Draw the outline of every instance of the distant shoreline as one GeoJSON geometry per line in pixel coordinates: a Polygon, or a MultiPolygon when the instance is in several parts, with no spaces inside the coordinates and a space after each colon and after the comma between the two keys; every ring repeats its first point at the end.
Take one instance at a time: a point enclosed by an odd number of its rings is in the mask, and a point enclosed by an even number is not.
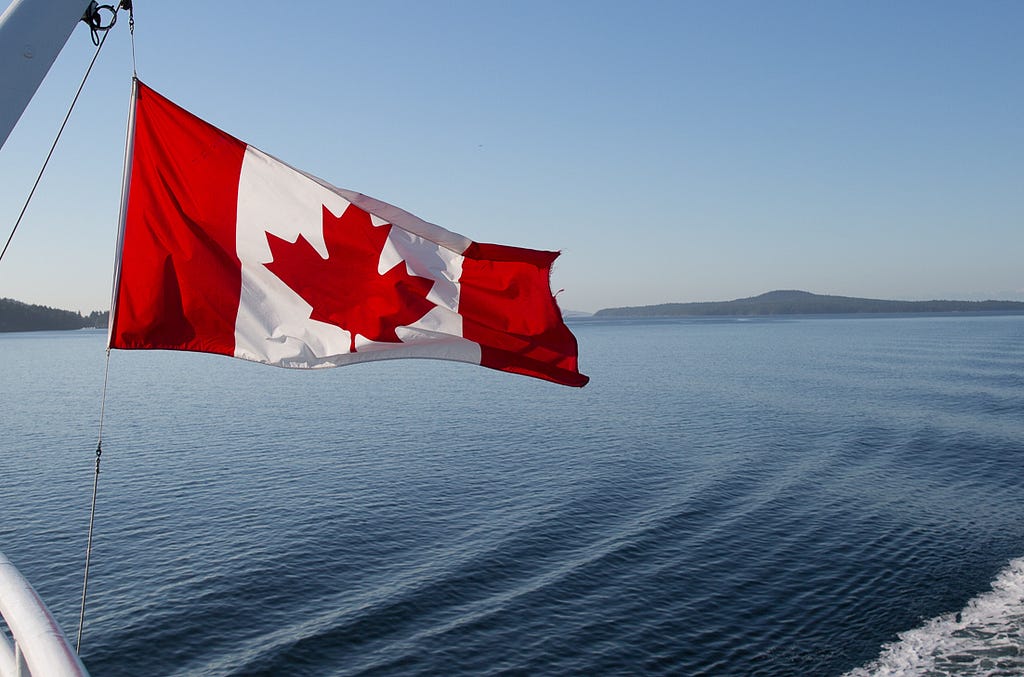
{"type": "Polygon", "coordinates": [[[105,328],[108,324],[109,311],[94,311],[87,316],[78,312],[25,303],[10,298],[0,298],[0,333],[28,332],[35,331],[74,330],[86,328],[105,328]]]}
{"type": "Polygon", "coordinates": [[[958,301],[948,300],[914,301],[885,300],[823,295],[797,290],[778,290],[753,297],[721,302],[671,303],[643,306],[600,309],[590,317],[596,319],[694,317],[748,317],[816,315],[857,316],[907,314],[993,314],[1024,313],[1024,301],[958,301]]]}
{"type": "Polygon", "coordinates": [[[974,317],[1003,317],[1024,316],[1024,310],[990,310],[986,311],[958,311],[851,313],[781,313],[766,315],[729,315],[725,314],[707,315],[641,315],[631,316],[609,315],[579,315],[563,318],[567,324],[607,323],[639,321],[685,321],[713,323],[718,322],[780,322],[813,319],[834,319],[838,320],[875,319],[891,318],[896,319],[957,317],[967,318],[974,317]]]}
{"type": "MultiPolygon", "coordinates": [[[[1024,301],[953,301],[945,300],[923,301],[895,301],[814,294],[806,291],[780,290],[748,298],[719,302],[671,303],[643,306],[608,308],[589,314],[568,311],[563,318],[568,322],[623,319],[710,318],[799,317],[805,316],[866,317],[900,315],[995,315],[1024,314],[1024,301]]],[[[72,311],[25,303],[7,298],[0,298],[0,333],[73,330],[87,328],[107,328],[109,311],[94,311],[88,315],[72,311]]]]}

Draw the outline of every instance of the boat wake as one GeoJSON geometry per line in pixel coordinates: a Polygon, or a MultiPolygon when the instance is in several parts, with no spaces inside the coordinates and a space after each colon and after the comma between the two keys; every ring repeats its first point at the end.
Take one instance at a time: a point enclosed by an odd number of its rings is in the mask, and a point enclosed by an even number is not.
{"type": "Polygon", "coordinates": [[[932,618],[919,627],[899,634],[899,640],[885,645],[877,660],[848,672],[846,677],[880,677],[902,675],[966,676],[1024,675],[1024,635],[1021,630],[1024,625],[1024,557],[1010,562],[993,581],[991,590],[971,599],[961,611],[932,618]]]}

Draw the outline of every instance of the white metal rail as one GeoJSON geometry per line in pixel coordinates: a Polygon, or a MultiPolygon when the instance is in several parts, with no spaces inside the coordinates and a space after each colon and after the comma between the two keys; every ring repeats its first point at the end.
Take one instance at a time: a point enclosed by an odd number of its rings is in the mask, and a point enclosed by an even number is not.
{"type": "Polygon", "coordinates": [[[0,630],[0,677],[20,677],[30,675],[41,677],[88,677],[88,673],[69,643],[66,637],[37,593],[6,556],[0,553],[0,615],[11,633],[13,645],[0,630]]]}
{"type": "Polygon", "coordinates": [[[0,147],[4,143],[88,6],[91,0],[13,0],[0,17],[0,147]]]}

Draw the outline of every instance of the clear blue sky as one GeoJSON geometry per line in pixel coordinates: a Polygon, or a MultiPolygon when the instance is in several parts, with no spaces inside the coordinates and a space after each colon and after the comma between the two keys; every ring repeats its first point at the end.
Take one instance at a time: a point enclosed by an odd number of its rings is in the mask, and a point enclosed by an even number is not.
{"type": "MultiPolygon", "coordinates": [[[[478,241],[563,251],[552,280],[563,308],[593,311],[602,307],[736,298],[781,288],[876,298],[1024,298],[1024,2],[645,2],[448,0],[442,1],[211,2],[136,0],[136,48],[140,79],[176,102],[245,141],[334,184],[367,193],[478,241]]],[[[108,308],[131,64],[127,16],[122,13],[30,210],[0,268],[0,296],[85,311],[108,308]]],[[[5,240],[93,50],[85,26],[79,27],[0,156],[0,226],[5,240]]]]}

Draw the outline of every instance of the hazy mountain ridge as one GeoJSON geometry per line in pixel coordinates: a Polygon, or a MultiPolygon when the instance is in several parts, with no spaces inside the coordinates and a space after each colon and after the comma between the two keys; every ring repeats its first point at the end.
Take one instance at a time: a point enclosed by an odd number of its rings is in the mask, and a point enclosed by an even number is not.
{"type": "Polygon", "coordinates": [[[594,317],[660,317],[683,316],[745,316],[801,314],[914,313],[1024,311],[1024,302],[991,300],[981,301],[934,300],[926,301],[886,300],[816,294],[798,290],[776,290],[752,297],[716,302],[669,303],[645,306],[608,308],[597,311],[594,317]]]}

